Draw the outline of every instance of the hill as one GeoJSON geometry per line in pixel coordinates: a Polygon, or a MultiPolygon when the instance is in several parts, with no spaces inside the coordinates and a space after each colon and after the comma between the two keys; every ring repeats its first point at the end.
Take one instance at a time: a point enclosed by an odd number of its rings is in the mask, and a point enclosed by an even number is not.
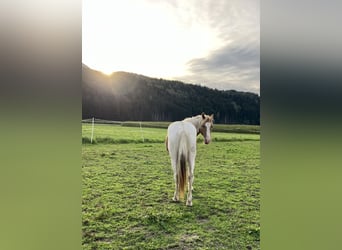
{"type": "Polygon", "coordinates": [[[173,81],[148,77],[132,73],[122,72],[116,72],[108,76],[100,72],[91,69],[83,64],[82,69],[82,118],[85,119],[93,117],[110,120],[131,121],[171,121],[178,120],[204,112],[209,114],[213,113],[215,117],[215,123],[246,124],[260,124],[260,98],[257,94],[246,92],[239,92],[234,90],[222,91],[192,84],[188,84],[178,81],[173,81]]]}

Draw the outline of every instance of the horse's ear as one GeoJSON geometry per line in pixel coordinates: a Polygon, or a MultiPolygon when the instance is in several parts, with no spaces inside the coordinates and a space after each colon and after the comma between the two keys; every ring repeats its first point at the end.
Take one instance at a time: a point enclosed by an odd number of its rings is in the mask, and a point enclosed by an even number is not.
{"type": "Polygon", "coordinates": [[[205,119],[205,113],[203,112],[201,113],[202,119],[205,119]]]}
{"type": "Polygon", "coordinates": [[[210,119],[213,119],[214,118],[214,114],[213,113],[210,117],[210,119]]]}

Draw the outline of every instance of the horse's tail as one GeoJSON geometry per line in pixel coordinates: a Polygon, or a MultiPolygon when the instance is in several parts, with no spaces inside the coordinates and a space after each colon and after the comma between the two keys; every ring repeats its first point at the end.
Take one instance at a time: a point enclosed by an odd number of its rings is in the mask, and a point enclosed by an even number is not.
{"type": "Polygon", "coordinates": [[[187,144],[186,135],[183,133],[181,136],[181,138],[179,143],[178,160],[177,167],[178,165],[177,173],[178,171],[178,176],[179,190],[180,198],[183,199],[184,197],[184,193],[186,188],[187,182],[187,174],[186,163],[188,156],[188,148],[187,144]]]}
{"type": "Polygon", "coordinates": [[[168,134],[165,139],[165,143],[166,149],[169,153],[168,144],[168,134]]]}

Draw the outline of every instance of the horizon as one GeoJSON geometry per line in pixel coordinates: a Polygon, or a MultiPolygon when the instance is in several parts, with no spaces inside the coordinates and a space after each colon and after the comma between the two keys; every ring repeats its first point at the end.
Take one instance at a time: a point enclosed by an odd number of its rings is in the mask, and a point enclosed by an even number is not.
{"type": "Polygon", "coordinates": [[[161,77],[153,77],[146,75],[133,72],[123,71],[114,71],[109,74],[106,73],[101,71],[101,70],[94,69],[87,65],[82,62],[82,65],[86,66],[88,68],[93,71],[95,71],[105,76],[106,77],[110,77],[114,74],[116,73],[120,73],[133,74],[148,78],[157,79],[157,80],[161,79],[167,81],[176,81],[184,84],[191,85],[208,88],[212,90],[225,91],[232,91],[244,93],[249,93],[257,95],[260,99],[260,93],[250,92],[252,91],[247,91],[232,89],[218,89],[214,87],[209,86],[198,83],[189,82],[185,82],[181,80],[170,79],[161,77]]]}
{"type": "Polygon", "coordinates": [[[137,0],[125,1],[92,1],[84,0],[82,8],[82,63],[91,69],[99,71],[107,75],[120,71],[129,72],[154,78],[159,78],[184,82],[220,90],[232,90],[255,93],[260,95],[260,38],[259,1],[218,1],[212,2],[204,1],[199,4],[192,0],[185,2],[177,1],[137,0]]]}

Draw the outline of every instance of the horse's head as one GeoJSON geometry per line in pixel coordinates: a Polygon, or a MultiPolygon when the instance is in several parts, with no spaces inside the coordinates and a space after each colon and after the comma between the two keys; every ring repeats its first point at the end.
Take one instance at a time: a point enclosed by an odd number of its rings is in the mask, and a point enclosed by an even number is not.
{"type": "Polygon", "coordinates": [[[203,113],[201,114],[202,118],[201,125],[198,132],[202,134],[204,138],[204,142],[205,144],[209,144],[211,140],[211,131],[213,127],[213,114],[209,116],[210,115],[205,115],[205,113],[203,113]]]}

